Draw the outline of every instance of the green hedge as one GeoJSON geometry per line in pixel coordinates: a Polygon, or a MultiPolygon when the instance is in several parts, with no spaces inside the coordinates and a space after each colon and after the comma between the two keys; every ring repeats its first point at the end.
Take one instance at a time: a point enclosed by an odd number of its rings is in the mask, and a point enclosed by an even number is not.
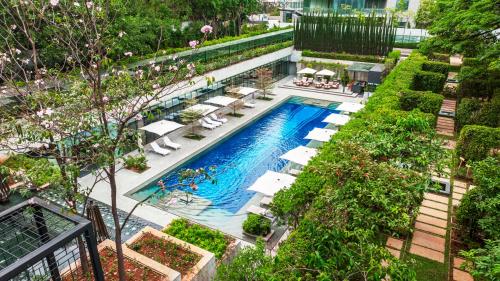
{"type": "Polygon", "coordinates": [[[446,76],[447,76],[449,71],[450,71],[450,64],[442,62],[427,61],[429,62],[425,62],[422,66],[422,70],[427,71],[440,73],[446,76]]]}
{"type": "Polygon", "coordinates": [[[413,91],[409,90],[402,93],[400,100],[400,105],[403,110],[410,111],[414,109],[418,109],[423,112],[432,114],[436,115],[439,113],[442,103],[444,99],[444,96],[429,91],[425,92],[419,91],[413,91]]]}
{"type": "Polygon", "coordinates": [[[419,43],[413,42],[395,42],[394,44],[394,48],[401,48],[414,49],[418,49],[419,43]]]}
{"type": "Polygon", "coordinates": [[[457,121],[457,129],[460,130],[463,126],[468,125],[480,125],[492,127],[500,127],[500,92],[490,101],[480,101],[479,99],[469,98],[464,98],[460,100],[460,103],[457,109],[456,119],[457,121]]]}
{"type": "Polygon", "coordinates": [[[434,52],[430,54],[429,55],[429,59],[433,60],[434,61],[438,61],[446,63],[449,63],[450,61],[450,56],[449,54],[439,53],[434,52]]]}
{"type": "Polygon", "coordinates": [[[423,91],[431,91],[435,93],[440,93],[443,91],[444,85],[446,81],[446,77],[444,74],[426,71],[419,71],[414,75],[411,87],[412,90],[423,91]]]}
{"type": "Polygon", "coordinates": [[[385,62],[383,57],[366,55],[357,55],[345,53],[333,53],[320,52],[308,50],[303,50],[302,52],[302,56],[307,57],[312,57],[329,59],[344,60],[355,61],[366,62],[377,63],[381,63],[385,62]]]}
{"type": "Polygon", "coordinates": [[[468,161],[479,161],[485,159],[490,154],[491,150],[500,148],[500,128],[495,128],[477,125],[466,125],[461,129],[459,138],[457,142],[456,151],[457,156],[465,158],[468,161]]]}

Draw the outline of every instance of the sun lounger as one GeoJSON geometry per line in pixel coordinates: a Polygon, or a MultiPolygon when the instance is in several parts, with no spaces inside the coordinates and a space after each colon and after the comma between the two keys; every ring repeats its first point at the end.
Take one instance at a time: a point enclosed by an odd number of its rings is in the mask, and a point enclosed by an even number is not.
{"type": "Polygon", "coordinates": [[[224,123],[216,121],[215,121],[207,117],[204,117],[203,120],[207,123],[213,125],[215,125],[217,127],[222,125],[224,123]]]}
{"type": "Polygon", "coordinates": [[[210,118],[215,121],[223,123],[225,123],[229,120],[226,118],[220,118],[215,114],[213,113],[209,115],[210,118]]]}
{"type": "Polygon", "coordinates": [[[252,213],[254,214],[263,216],[272,220],[274,219],[274,218],[267,209],[255,205],[251,205],[247,210],[247,212],[252,213]]]}
{"type": "Polygon", "coordinates": [[[263,206],[269,206],[271,203],[273,199],[274,198],[266,196],[262,198],[260,202],[260,205],[263,206]]]}
{"type": "Polygon", "coordinates": [[[297,176],[301,173],[301,170],[295,169],[289,169],[288,172],[290,175],[297,176]]]}
{"type": "Polygon", "coordinates": [[[216,128],[217,126],[210,124],[202,120],[200,120],[200,123],[202,127],[208,129],[212,130],[216,128]]]}
{"type": "Polygon", "coordinates": [[[170,152],[170,150],[163,148],[160,147],[156,142],[152,142],[151,145],[151,147],[152,151],[163,156],[165,156],[169,154],[170,152]]]}
{"type": "Polygon", "coordinates": [[[175,143],[168,138],[168,136],[164,136],[162,139],[163,143],[166,147],[170,147],[171,148],[176,149],[176,150],[181,148],[181,145],[176,143],[175,143]]]}
{"type": "Polygon", "coordinates": [[[255,104],[253,103],[245,102],[244,105],[244,107],[251,108],[255,108],[255,104]]]}

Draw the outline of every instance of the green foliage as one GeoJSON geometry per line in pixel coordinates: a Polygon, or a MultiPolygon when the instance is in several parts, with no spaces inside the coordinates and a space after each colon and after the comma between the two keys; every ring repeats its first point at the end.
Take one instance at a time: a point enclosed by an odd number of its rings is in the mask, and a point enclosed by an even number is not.
{"type": "Polygon", "coordinates": [[[450,64],[448,63],[442,62],[428,61],[430,62],[425,62],[422,66],[422,70],[427,71],[440,73],[447,76],[450,69],[450,64]]]}
{"type": "Polygon", "coordinates": [[[402,110],[410,111],[414,109],[418,109],[423,112],[427,113],[431,113],[435,115],[439,113],[444,97],[443,95],[433,93],[429,91],[425,92],[421,91],[413,91],[409,90],[401,94],[400,105],[402,110]]]}
{"type": "Polygon", "coordinates": [[[10,157],[3,165],[9,168],[14,171],[21,171],[37,186],[41,186],[47,183],[51,185],[56,185],[60,184],[61,180],[61,175],[58,167],[50,162],[45,158],[32,158],[19,154],[10,157]]]}
{"type": "Polygon", "coordinates": [[[461,254],[467,259],[468,263],[466,263],[466,269],[471,273],[475,280],[481,281],[496,280],[500,279],[500,241],[499,239],[491,241],[487,241],[484,248],[474,249],[467,251],[462,251],[461,254]]]}
{"type": "Polygon", "coordinates": [[[226,237],[223,233],[217,230],[213,230],[197,224],[193,224],[185,219],[176,219],[171,222],[163,232],[186,242],[197,246],[210,252],[214,253],[217,259],[221,259],[225,253],[226,249],[230,242],[230,238],[226,237]]]}
{"type": "Polygon", "coordinates": [[[394,50],[390,52],[389,52],[387,56],[388,59],[391,59],[395,62],[393,63],[397,63],[399,60],[401,56],[401,51],[399,50],[394,50]]]}
{"type": "Polygon", "coordinates": [[[480,125],[492,127],[500,127],[500,95],[496,95],[495,98],[490,101],[481,101],[477,99],[465,98],[461,99],[456,114],[457,128],[458,132],[463,126],[468,125],[480,125]]]}
{"type": "Polygon", "coordinates": [[[490,155],[493,149],[498,149],[500,146],[500,128],[494,128],[476,125],[466,125],[461,129],[459,138],[457,142],[456,151],[457,156],[463,158],[468,161],[477,161],[485,159],[489,155],[490,155]]]}
{"type": "Polygon", "coordinates": [[[303,50],[302,52],[302,56],[307,57],[323,58],[330,59],[343,60],[356,61],[376,63],[381,63],[385,61],[382,57],[369,55],[359,55],[344,53],[339,53],[329,52],[331,53],[324,52],[320,52],[308,50],[303,50]]]}
{"type": "Polygon", "coordinates": [[[439,11],[436,2],[436,0],[421,0],[420,5],[415,18],[416,28],[426,29],[430,26],[431,26],[434,20],[436,20],[437,15],[439,11]]]}
{"type": "Polygon", "coordinates": [[[471,246],[484,244],[484,240],[490,239],[495,240],[500,240],[500,226],[498,222],[500,218],[500,158],[489,157],[472,165],[475,188],[469,191],[464,195],[457,211],[457,221],[461,228],[461,233],[463,240],[471,246]]]}
{"type": "Polygon", "coordinates": [[[265,244],[260,240],[258,240],[255,247],[248,247],[244,248],[232,262],[226,265],[224,264],[220,265],[214,280],[221,281],[242,281],[246,280],[259,281],[264,281],[273,280],[273,258],[265,254],[265,244]]]}
{"type": "Polygon", "coordinates": [[[268,234],[270,232],[271,228],[271,223],[269,219],[259,215],[250,213],[247,218],[243,223],[243,230],[247,233],[254,235],[260,236],[264,236],[268,234]]]}
{"type": "Polygon", "coordinates": [[[446,53],[445,53],[432,52],[428,54],[428,56],[430,60],[439,62],[448,63],[450,62],[450,55],[446,53]]]}
{"type": "Polygon", "coordinates": [[[443,91],[444,85],[446,81],[446,77],[444,74],[426,71],[419,71],[414,75],[411,87],[412,90],[423,91],[431,91],[435,93],[440,93],[443,91]]]}
{"type": "Polygon", "coordinates": [[[418,49],[419,45],[419,43],[415,42],[395,42],[393,47],[396,48],[401,48],[414,49],[418,49]]]}
{"type": "Polygon", "coordinates": [[[142,155],[132,156],[126,156],[124,159],[124,164],[127,169],[131,169],[136,170],[139,172],[145,171],[148,167],[147,164],[147,160],[145,156],[141,154],[142,155]]]}
{"type": "Polygon", "coordinates": [[[393,23],[393,17],[389,16],[380,17],[373,13],[369,15],[348,16],[337,12],[331,14],[307,14],[303,15],[296,21],[294,34],[295,48],[299,50],[309,49],[310,50],[324,52],[342,52],[365,55],[376,55],[383,56],[392,50],[395,40],[396,29],[393,23]]]}
{"type": "Polygon", "coordinates": [[[462,97],[481,97],[492,98],[497,90],[500,86],[500,71],[489,70],[483,60],[482,65],[476,66],[463,66],[460,70],[458,77],[459,82],[460,80],[459,88],[459,92],[462,97]]]}

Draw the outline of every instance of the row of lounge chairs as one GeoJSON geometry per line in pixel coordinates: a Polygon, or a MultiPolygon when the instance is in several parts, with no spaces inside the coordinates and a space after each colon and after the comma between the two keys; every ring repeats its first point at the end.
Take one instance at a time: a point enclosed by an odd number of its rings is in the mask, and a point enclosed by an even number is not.
{"type": "Polygon", "coordinates": [[[308,87],[312,85],[317,88],[332,89],[337,89],[340,87],[340,83],[336,81],[332,81],[328,82],[325,78],[324,80],[320,82],[316,81],[315,82],[313,78],[307,78],[305,77],[300,80],[296,79],[294,79],[293,83],[298,86],[301,86],[308,87]]]}
{"type": "Polygon", "coordinates": [[[181,145],[170,140],[168,136],[164,136],[164,137],[158,140],[151,143],[151,148],[152,152],[154,152],[163,156],[165,156],[171,153],[169,149],[161,147],[160,145],[161,144],[165,147],[171,148],[176,150],[181,148],[181,145]],[[158,143],[159,141],[160,143],[159,145],[158,143]]]}
{"type": "Polygon", "coordinates": [[[228,121],[227,118],[221,118],[216,115],[217,114],[212,113],[207,117],[202,118],[199,122],[200,122],[200,125],[204,128],[212,130],[222,125],[228,121]]]}

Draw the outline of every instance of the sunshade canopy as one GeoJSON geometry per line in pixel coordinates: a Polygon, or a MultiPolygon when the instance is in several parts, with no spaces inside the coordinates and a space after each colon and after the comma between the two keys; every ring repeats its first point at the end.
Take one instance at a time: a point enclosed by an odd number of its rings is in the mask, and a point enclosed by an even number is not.
{"type": "Polygon", "coordinates": [[[346,124],[349,120],[351,118],[347,115],[342,114],[332,113],[323,120],[323,122],[329,123],[333,124],[337,126],[342,126],[346,124]]]}
{"type": "Polygon", "coordinates": [[[280,157],[282,159],[288,160],[303,166],[307,165],[310,159],[314,157],[317,153],[317,149],[307,147],[303,146],[300,146],[296,148],[289,151],[280,157]]]}
{"type": "Polygon", "coordinates": [[[344,102],[335,109],[339,111],[350,112],[357,112],[363,108],[364,108],[364,105],[357,103],[348,102],[344,102]]]}
{"type": "Polygon", "coordinates": [[[324,69],[316,73],[317,76],[334,76],[336,73],[327,69],[324,69]]]}
{"type": "Polygon", "coordinates": [[[165,120],[161,120],[156,122],[155,122],[148,125],[140,128],[142,130],[146,131],[162,136],[168,133],[176,130],[184,126],[184,125],[171,121],[165,120]]]}
{"type": "Polygon", "coordinates": [[[259,90],[255,88],[245,87],[240,87],[238,93],[244,96],[246,96],[256,92],[257,91],[259,90]]]}
{"type": "Polygon", "coordinates": [[[297,72],[299,74],[315,74],[317,71],[315,69],[309,68],[305,68],[297,72]]]}
{"type": "Polygon", "coordinates": [[[290,187],[294,183],[296,179],[295,177],[287,174],[272,171],[268,170],[265,174],[258,178],[251,187],[248,188],[248,190],[255,191],[263,194],[267,196],[274,196],[275,193],[282,189],[290,187]]]}
{"type": "Polygon", "coordinates": [[[209,99],[204,103],[214,104],[216,105],[225,107],[229,105],[238,100],[239,99],[223,96],[216,96],[214,97],[209,99]]]}
{"type": "Polygon", "coordinates": [[[315,141],[325,142],[329,141],[334,134],[337,133],[337,130],[328,129],[320,128],[314,128],[313,130],[309,132],[307,136],[306,135],[305,139],[317,140],[315,141]]]}
{"type": "Polygon", "coordinates": [[[197,111],[199,112],[205,116],[219,109],[218,107],[210,105],[204,104],[197,104],[188,108],[184,109],[184,111],[192,110],[193,111],[197,111]]]}

